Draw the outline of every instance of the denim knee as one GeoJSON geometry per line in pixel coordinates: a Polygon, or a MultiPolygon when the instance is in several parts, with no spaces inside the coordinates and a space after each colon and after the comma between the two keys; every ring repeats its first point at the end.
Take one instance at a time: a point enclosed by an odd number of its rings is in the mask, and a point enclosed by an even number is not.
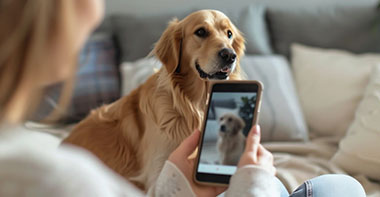
{"type": "Polygon", "coordinates": [[[275,177],[277,185],[277,188],[280,193],[280,197],[288,197],[289,195],[289,194],[286,188],[280,180],[276,177],[275,177]]]}
{"type": "Polygon", "coordinates": [[[307,181],[302,185],[294,192],[289,196],[296,197],[337,197],[341,196],[348,197],[365,197],[366,195],[364,190],[361,184],[355,179],[351,177],[346,175],[336,174],[330,174],[328,175],[323,175],[312,179],[307,181]]]}

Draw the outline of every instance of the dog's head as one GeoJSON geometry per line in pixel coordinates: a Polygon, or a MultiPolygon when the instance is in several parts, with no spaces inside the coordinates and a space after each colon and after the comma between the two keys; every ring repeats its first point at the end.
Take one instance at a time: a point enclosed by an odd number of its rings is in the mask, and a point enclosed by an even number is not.
{"type": "Polygon", "coordinates": [[[243,56],[245,48],[244,39],[241,33],[222,12],[214,10],[203,10],[192,13],[181,21],[175,19],[170,22],[168,27],[163,34],[152,52],[156,55],[165,66],[169,74],[176,73],[185,73],[192,72],[197,75],[202,79],[238,79],[240,75],[239,60],[243,56]]]}
{"type": "Polygon", "coordinates": [[[219,135],[223,137],[226,136],[234,136],[238,134],[245,126],[245,123],[242,118],[231,113],[226,113],[219,118],[219,124],[220,126],[219,131],[219,135]]]}

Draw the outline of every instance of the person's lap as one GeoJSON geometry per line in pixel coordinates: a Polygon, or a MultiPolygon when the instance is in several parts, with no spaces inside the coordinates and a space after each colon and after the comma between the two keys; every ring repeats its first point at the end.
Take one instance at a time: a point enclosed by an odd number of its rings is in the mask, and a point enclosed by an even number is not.
{"type": "Polygon", "coordinates": [[[281,181],[277,179],[279,188],[281,192],[281,197],[335,197],[340,196],[351,197],[366,197],[365,192],[363,188],[359,182],[355,179],[349,176],[340,174],[331,174],[327,175],[324,175],[316,177],[305,182],[294,191],[293,193],[289,194],[285,187],[281,182],[281,181]]]}

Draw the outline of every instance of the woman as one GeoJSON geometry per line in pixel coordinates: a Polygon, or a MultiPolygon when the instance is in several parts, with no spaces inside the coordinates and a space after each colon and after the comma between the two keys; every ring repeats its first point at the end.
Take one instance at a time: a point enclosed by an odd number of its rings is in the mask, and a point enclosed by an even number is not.
{"type": "MultiPolygon", "coordinates": [[[[47,150],[21,143],[20,138],[25,137],[25,133],[19,131],[20,126],[34,109],[42,95],[44,87],[54,83],[64,81],[66,85],[60,102],[63,106],[70,95],[73,76],[76,68],[75,64],[78,53],[92,30],[100,21],[103,15],[103,1],[99,0],[0,0],[0,196],[141,196],[146,195],[103,165],[102,163],[89,153],[79,148],[64,146],[56,150],[47,150]]],[[[240,160],[237,172],[233,175],[229,188],[206,187],[197,185],[192,181],[191,176],[194,163],[187,158],[195,149],[201,132],[196,131],[188,138],[171,154],[162,171],[156,183],[148,192],[148,196],[214,196],[226,190],[226,196],[271,196],[288,195],[283,185],[274,177],[273,156],[260,143],[260,127],[254,126],[248,136],[246,149],[240,160]]],[[[305,196],[310,190],[317,191],[315,196],[341,196],[343,191],[346,196],[364,196],[364,192],[360,185],[353,179],[347,176],[329,175],[331,176],[319,177],[304,184],[292,196],[305,196]],[[334,185],[337,189],[333,192],[324,190],[327,184],[334,185]],[[347,185],[345,189],[341,184],[347,185]]]]}

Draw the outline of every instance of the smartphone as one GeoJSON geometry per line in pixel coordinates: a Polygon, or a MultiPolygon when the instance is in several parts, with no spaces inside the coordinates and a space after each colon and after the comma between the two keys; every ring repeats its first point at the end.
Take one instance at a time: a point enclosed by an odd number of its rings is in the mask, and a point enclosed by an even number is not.
{"type": "Polygon", "coordinates": [[[263,88],[262,82],[256,81],[223,81],[213,83],[210,88],[205,113],[205,119],[201,128],[202,133],[199,145],[194,172],[194,181],[200,184],[225,186],[228,185],[231,177],[237,170],[237,165],[245,148],[246,137],[252,126],[258,123],[258,116],[260,111],[261,99],[263,88]]]}

